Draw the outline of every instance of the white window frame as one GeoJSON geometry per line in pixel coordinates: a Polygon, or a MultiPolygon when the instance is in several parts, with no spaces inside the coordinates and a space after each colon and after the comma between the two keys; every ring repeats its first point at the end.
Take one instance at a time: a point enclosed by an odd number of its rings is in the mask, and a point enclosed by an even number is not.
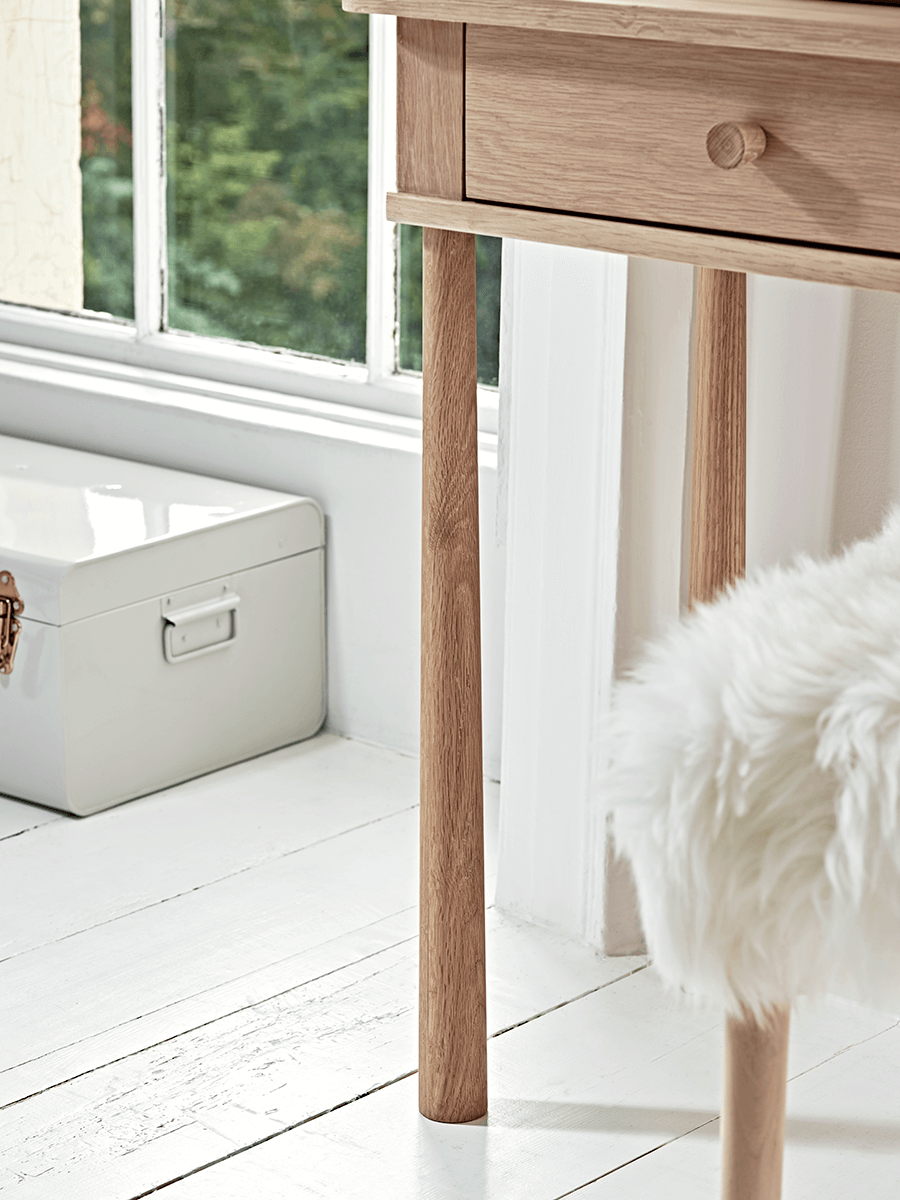
{"type": "MultiPolygon", "coordinates": [[[[135,322],[102,315],[51,311],[0,302],[0,383],[7,363],[16,371],[27,362],[39,367],[46,362],[45,352],[66,356],[66,368],[97,373],[106,379],[142,383],[187,393],[196,387],[207,396],[216,394],[248,403],[346,419],[353,424],[367,424],[366,412],[379,424],[393,416],[408,431],[421,413],[421,377],[397,370],[396,259],[397,227],[384,218],[384,194],[395,186],[396,17],[370,15],[368,180],[369,184],[366,365],[321,359],[284,349],[271,349],[165,329],[166,279],[166,217],[164,0],[132,0],[135,322]]],[[[479,386],[479,426],[488,439],[497,432],[498,389],[479,386]]]]}

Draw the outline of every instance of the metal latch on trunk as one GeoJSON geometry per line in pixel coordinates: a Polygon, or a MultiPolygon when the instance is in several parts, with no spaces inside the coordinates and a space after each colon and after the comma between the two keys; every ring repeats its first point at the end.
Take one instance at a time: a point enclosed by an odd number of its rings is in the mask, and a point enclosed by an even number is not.
{"type": "Polygon", "coordinates": [[[24,610],[24,604],[17,590],[14,578],[10,572],[0,569],[0,674],[8,675],[12,672],[17,644],[21,628],[20,622],[16,619],[24,610]]]}

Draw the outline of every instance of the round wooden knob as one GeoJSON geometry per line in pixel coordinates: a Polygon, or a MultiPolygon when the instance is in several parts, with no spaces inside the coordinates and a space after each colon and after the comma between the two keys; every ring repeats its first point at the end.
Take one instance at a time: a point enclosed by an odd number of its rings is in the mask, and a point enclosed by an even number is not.
{"type": "Polygon", "coordinates": [[[751,122],[725,122],[714,127],[709,131],[706,141],[708,156],[714,164],[724,169],[732,169],[742,164],[752,162],[760,157],[765,151],[767,142],[765,130],[758,124],[751,122]]]}

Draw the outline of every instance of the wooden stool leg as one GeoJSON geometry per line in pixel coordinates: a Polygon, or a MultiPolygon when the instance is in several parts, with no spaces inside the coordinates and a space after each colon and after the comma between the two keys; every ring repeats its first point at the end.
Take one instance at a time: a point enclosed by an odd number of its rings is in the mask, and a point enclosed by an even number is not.
{"type": "Polygon", "coordinates": [[[745,572],[746,457],[746,276],[740,273],[699,268],[696,313],[690,562],[690,602],[712,600],[718,590],[745,572]]]}
{"type": "Polygon", "coordinates": [[[722,1200],[780,1200],[783,1154],[789,1023],[790,1009],[780,1008],[771,1014],[768,1022],[760,1027],[753,1018],[744,1020],[729,1018],[726,1024],[725,1069],[722,1122],[722,1200]]]}
{"type": "Polygon", "coordinates": [[[428,228],[424,229],[423,296],[423,483],[422,612],[419,1109],[425,1116],[441,1122],[462,1122],[482,1117],[487,1109],[485,987],[485,924],[482,797],[481,692],[476,380],[475,236],[428,228]]]}

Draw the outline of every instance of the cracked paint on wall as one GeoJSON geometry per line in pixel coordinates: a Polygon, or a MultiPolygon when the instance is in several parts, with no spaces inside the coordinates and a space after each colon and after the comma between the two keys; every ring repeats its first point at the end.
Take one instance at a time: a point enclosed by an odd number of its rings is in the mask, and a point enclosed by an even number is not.
{"type": "Polygon", "coordinates": [[[55,309],[81,309],[83,300],[83,276],[80,154],[80,33],[78,0],[3,0],[0,10],[0,270],[0,300],[55,309]]]}

